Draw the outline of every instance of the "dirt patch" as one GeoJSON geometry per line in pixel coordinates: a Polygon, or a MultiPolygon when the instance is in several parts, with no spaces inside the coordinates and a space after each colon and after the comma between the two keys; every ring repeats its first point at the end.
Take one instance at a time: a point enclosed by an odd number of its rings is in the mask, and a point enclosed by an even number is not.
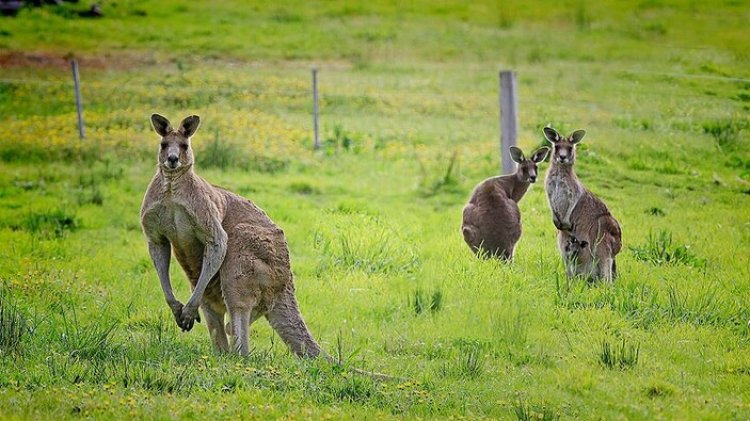
{"type": "Polygon", "coordinates": [[[155,58],[147,54],[122,53],[115,55],[108,54],[95,56],[96,55],[78,55],[36,51],[32,52],[9,51],[5,52],[0,52],[0,68],[51,68],[68,69],[70,66],[70,60],[75,58],[81,67],[87,68],[121,70],[133,68],[150,66],[158,64],[155,58]]]}
{"type": "Polygon", "coordinates": [[[124,52],[84,55],[75,55],[71,53],[66,53],[42,51],[0,51],[0,68],[51,68],[68,70],[70,66],[70,60],[76,58],[81,68],[107,70],[125,70],[162,65],[173,65],[177,63],[201,65],[222,66],[272,67],[295,68],[310,68],[314,66],[324,65],[326,69],[350,69],[352,64],[342,60],[329,60],[322,63],[304,60],[261,59],[257,60],[232,57],[217,57],[168,55],[151,52],[124,52]]]}

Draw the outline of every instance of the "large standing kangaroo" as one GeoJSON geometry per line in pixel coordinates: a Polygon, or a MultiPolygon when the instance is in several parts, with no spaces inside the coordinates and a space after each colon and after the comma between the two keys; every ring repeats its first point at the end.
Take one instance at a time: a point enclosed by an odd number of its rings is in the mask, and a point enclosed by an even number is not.
{"type": "Polygon", "coordinates": [[[148,242],[149,252],[154,264],[167,302],[180,328],[188,332],[199,319],[198,309],[200,305],[215,349],[228,352],[229,346],[224,324],[225,313],[229,312],[230,320],[227,329],[235,339],[234,348],[241,356],[249,353],[248,335],[250,323],[264,315],[272,327],[297,356],[318,357],[321,349],[308,330],[298,308],[286,239],[282,230],[272,222],[265,213],[251,202],[233,193],[210,184],[193,172],[194,159],[189,139],[199,127],[200,119],[194,115],[184,119],[176,131],[162,115],[154,114],[151,119],[154,129],[161,137],[157,171],[148,188],[141,209],[141,223],[148,242]],[[184,306],[173,294],[169,276],[170,255],[172,250],[192,285],[192,295],[184,306]]]}
{"type": "Polygon", "coordinates": [[[576,157],[576,146],[585,136],[585,130],[577,130],[567,137],[563,137],[554,128],[546,127],[543,134],[553,144],[552,163],[545,178],[545,187],[553,217],[553,222],[558,231],[558,246],[569,273],[582,274],[593,279],[601,278],[608,282],[612,281],[616,275],[615,255],[621,250],[621,230],[618,222],[612,215],[606,205],[580,182],[573,169],[576,157]],[[574,261],[570,261],[566,249],[573,239],[588,244],[588,248],[581,251],[574,261]]]}

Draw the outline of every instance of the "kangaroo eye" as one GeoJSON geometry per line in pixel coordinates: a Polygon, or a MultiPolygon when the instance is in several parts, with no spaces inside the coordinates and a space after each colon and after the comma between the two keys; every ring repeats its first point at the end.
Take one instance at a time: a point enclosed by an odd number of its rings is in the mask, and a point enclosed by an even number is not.
{"type": "Polygon", "coordinates": [[[162,142],[160,146],[161,146],[161,149],[165,149],[168,145],[168,143],[164,142],[162,142]]]}
{"type": "Polygon", "coordinates": [[[180,144],[181,149],[183,150],[187,150],[188,146],[186,143],[181,143],[183,144],[180,144]]]}

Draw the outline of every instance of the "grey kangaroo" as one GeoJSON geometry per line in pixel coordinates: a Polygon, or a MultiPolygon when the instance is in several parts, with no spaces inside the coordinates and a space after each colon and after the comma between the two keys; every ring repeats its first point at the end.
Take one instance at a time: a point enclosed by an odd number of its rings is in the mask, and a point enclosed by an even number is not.
{"type": "Polygon", "coordinates": [[[553,216],[553,222],[558,231],[558,245],[561,255],[565,260],[565,247],[573,237],[588,244],[593,261],[589,268],[580,267],[586,263],[584,261],[570,262],[566,260],[566,266],[572,265],[576,268],[572,273],[581,274],[588,268],[586,275],[594,279],[603,279],[607,282],[612,282],[616,275],[616,264],[615,257],[621,249],[621,227],[607,207],[599,198],[583,186],[573,170],[576,157],[576,146],[585,136],[585,130],[576,130],[566,138],[552,128],[547,126],[544,130],[544,136],[553,144],[552,163],[545,178],[545,188],[553,216]]]}
{"type": "MultiPolygon", "coordinates": [[[[324,353],[307,328],[298,308],[286,239],[282,230],[272,222],[265,212],[248,200],[224,189],[210,184],[193,171],[194,159],[190,139],[199,127],[200,119],[195,115],[184,118],[176,131],[165,117],[153,113],[150,121],[161,139],[157,170],[147,190],[141,209],[141,223],[148,242],[148,248],[155,267],[167,302],[180,329],[190,331],[196,321],[200,322],[198,307],[202,309],[215,349],[228,352],[229,346],[225,329],[234,337],[234,350],[243,356],[249,353],[249,326],[260,317],[265,316],[274,330],[297,356],[314,358],[320,355],[335,363],[331,357],[324,353]],[[169,276],[170,256],[172,251],[192,285],[192,294],[185,306],[174,297],[169,276]],[[228,311],[231,321],[224,327],[224,317],[228,311]]],[[[388,376],[354,369],[353,371],[382,379],[394,379],[388,376]]]]}
{"type": "Polygon", "coordinates": [[[488,178],[476,186],[467,205],[463,209],[462,231],[465,241],[474,253],[509,260],[513,258],[515,246],[521,235],[521,217],[517,203],[522,199],[531,184],[537,180],[537,164],[544,161],[550,149],[546,147],[539,148],[527,159],[520,148],[511,146],[510,151],[511,159],[519,164],[514,174],[488,178]]]}

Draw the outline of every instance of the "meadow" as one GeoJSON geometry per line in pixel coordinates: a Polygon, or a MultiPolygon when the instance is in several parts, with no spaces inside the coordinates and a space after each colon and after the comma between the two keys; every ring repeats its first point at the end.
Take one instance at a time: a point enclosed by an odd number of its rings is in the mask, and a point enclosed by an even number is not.
{"type": "MultiPolygon", "coordinates": [[[[750,51],[746,5],[740,1],[693,2],[688,0],[481,2],[290,2],[278,5],[247,1],[186,2],[170,1],[107,1],[102,19],[83,19],[76,14],[86,3],[23,9],[17,17],[0,19],[0,417],[11,419],[133,418],[170,419],[217,417],[312,419],[462,418],[475,419],[750,419],[750,51]],[[175,121],[199,113],[203,124],[193,139],[198,175],[253,200],[287,233],[301,311],[314,336],[342,365],[295,359],[263,319],[252,325],[250,358],[214,354],[204,323],[180,333],[163,298],[139,223],[140,201],[155,170],[159,139],[147,120],[155,111],[175,121]],[[520,145],[527,153],[544,142],[541,128],[549,124],[564,133],[586,128],[575,169],[583,182],[606,202],[623,227],[623,245],[613,286],[565,278],[542,182],[533,185],[520,203],[524,230],[512,264],[476,259],[460,237],[461,210],[476,183],[499,172],[497,71],[510,68],[518,73],[520,145]],[[311,67],[320,69],[322,149],[312,150],[311,67]],[[86,138],[79,139],[68,58],[80,61],[86,138]],[[405,381],[377,382],[346,370],[349,366],[405,377],[405,381]]],[[[177,297],[185,303],[190,288],[178,265],[172,264],[171,273],[177,297]]]]}

